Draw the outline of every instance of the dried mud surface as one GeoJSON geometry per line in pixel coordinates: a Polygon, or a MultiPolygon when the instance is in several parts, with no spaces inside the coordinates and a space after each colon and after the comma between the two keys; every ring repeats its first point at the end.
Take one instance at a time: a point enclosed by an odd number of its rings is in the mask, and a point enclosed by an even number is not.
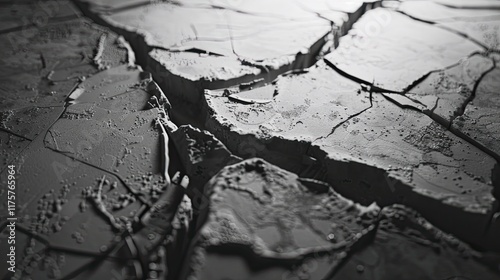
{"type": "Polygon", "coordinates": [[[0,75],[0,262],[8,263],[10,226],[8,220],[8,175],[13,165],[16,172],[16,271],[1,270],[0,279],[214,279],[496,279],[500,277],[500,63],[500,5],[498,1],[398,1],[214,0],[176,1],[58,0],[38,1],[0,1],[1,40],[0,75]]]}

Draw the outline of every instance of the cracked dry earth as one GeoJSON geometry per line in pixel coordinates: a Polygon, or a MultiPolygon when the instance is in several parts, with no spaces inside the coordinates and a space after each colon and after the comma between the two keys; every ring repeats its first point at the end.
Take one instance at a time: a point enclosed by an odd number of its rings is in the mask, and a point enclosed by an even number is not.
{"type": "Polygon", "coordinates": [[[0,279],[207,279],[219,280],[260,279],[500,279],[500,0],[467,1],[251,0],[134,1],[103,0],[0,1],[0,62],[1,229],[0,242],[2,268],[8,262],[7,183],[9,164],[16,167],[16,272],[1,268],[0,279]]]}

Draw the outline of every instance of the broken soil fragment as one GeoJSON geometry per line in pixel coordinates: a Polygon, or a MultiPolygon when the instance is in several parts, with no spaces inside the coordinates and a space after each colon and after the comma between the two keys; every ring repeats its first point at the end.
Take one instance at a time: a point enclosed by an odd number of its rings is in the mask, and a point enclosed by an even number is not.
{"type": "Polygon", "coordinates": [[[365,11],[378,7],[380,1],[351,1],[347,3],[333,3],[329,1],[320,1],[313,3],[306,1],[254,1],[237,5],[224,1],[198,1],[191,3],[161,3],[153,5],[129,5],[111,1],[104,6],[96,1],[82,1],[81,6],[87,14],[111,27],[121,29],[137,47],[151,52],[141,54],[148,67],[162,87],[181,99],[196,103],[200,100],[204,89],[216,89],[249,82],[258,78],[263,78],[269,82],[281,74],[290,70],[307,68],[325,54],[338,45],[339,37],[344,35],[365,11]],[[291,34],[286,30],[295,30],[291,34]],[[265,14],[260,10],[265,7],[265,14]],[[287,11],[285,16],[283,10],[287,11]]]}
{"type": "Polygon", "coordinates": [[[154,123],[160,112],[157,108],[143,110],[154,93],[149,93],[147,85],[154,82],[147,80],[142,86],[141,70],[124,65],[98,73],[78,86],[79,92],[68,106],[62,116],[51,128],[45,139],[47,147],[57,151],[65,153],[79,160],[119,175],[136,191],[140,191],[145,195],[150,195],[154,188],[161,188],[161,182],[165,179],[161,176],[160,145],[160,134],[154,123]]]}
{"type": "Polygon", "coordinates": [[[301,156],[308,156],[318,159],[320,166],[325,169],[325,173],[317,172],[314,176],[331,184],[343,195],[370,204],[373,200],[384,205],[399,201],[415,208],[435,224],[471,242],[486,244],[479,229],[488,226],[494,200],[491,194],[491,171],[495,163],[492,157],[448,131],[423,113],[401,108],[377,94],[362,91],[359,86],[318,63],[317,67],[306,74],[286,76],[276,82],[279,95],[269,104],[243,104],[233,101],[213,91],[206,95],[208,116],[207,127],[227,143],[230,149],[245,156],[245,150],[240,148],[245,142],[254,143],[255,154],[296,172],[306,172],[301,156]],[[431,217],[433,211],[429,210],[427,199],[435,199],[435,207],[441,207],[451,212],[445,217],[431,217]],[[470,215],[468,222],[447,222],[456,211],[464,211],[470,215]],[[332,107],[338,109],[328,122],[323,112],[327,114],[332,107]],[[478,224],[478,231],[473,231],[468,225],[473,221],[478,224]],[[294,156],[286,153],[289,147],[298,151],[294,156]],[[359,172],[363,173],[366,178],[359,178],[359,172]],[[295,106],[296,111],[286,110],[295,106]],[[248,123],[258,119],[262,122],[248,123]],[[312,142],[313,146],[309,147],[308,142],[312,142]],[[324,93],[318,89],[324,87],[324,93]],[[364,96],[364,100],[358,98],[364,96]]]}
{"type": "Polygon", "coordinates": [[[98,46],[99,38],[104,35],[107,39],[104,49],[106,53],[116,53],[109,65],[120,65],[122,59],[126,59],[126,53],[120,53],[120,48],[113,42],[119,37],[107,30],[83,19],[71,19],[66,21],[49,23],[40,27],[30,26],[22,30],[0,35],[0,44],[6,53],[0,60],[2,66],[0,84],[0,113],[2,129],[22,137],[32,140],[46,130],[62,113],[65,99],[74,86],[82,79],[97,72],[97,68],[92,59],[94,50],[98,46]]]}
{"type": "Polygon", "coordinates": [[[215,279],[240,277],[244,276],[250,279],[277,279],[285,274],[295,275],[302,272],[300,266],[315,258],[318,263],[318,269],[314,273],[313,279],[319,279],[325,276],[339,264],[355,243],[366,238],[374,228],[373,224],[376,219],[378,211],[377,206],[364,207],[347,200],[330,190],[321,193],[313,192],[299,181],[297,176],[274,166],[260,159],[251,159],[225,168],[210,181],[206,187],[210,195],[210,204],[206,211],[206,221],[203,225],[190,250],[189,261],[185,266],[185,273],[196,279],[215,279]],[[231,266],[222,269],[218,268],[231,262],[231,266]]]}
{"type": "Polygon", "coordinates": [[[343,37],[337,49],[325,57],[329,62],[349,76],[388,90],[399,92],[406,90],[411,84],[431,71],[442,69],[456,63],[463,58],[477,51],[483,50],[480,46],[457,35],[426,23],[419,22],[399,13],[386,9],[377,9],[366,13],[354,26],[347,36],[343,37]]]}
{"type": "Polygon", "coordinates": [[[332,279],[364,279],[368,277],[375,279],[451,279],[456,277],[466,279],[495,279],[498,275],[489,267],[482,263],[485,257],[454,237],[441,231],[424,219],[415,211],[399,205],[384,208],[381,212],[380,217],[377,223],[377,229],[372,241],[361,247],[357,253],[350,258],[332,279]]]}

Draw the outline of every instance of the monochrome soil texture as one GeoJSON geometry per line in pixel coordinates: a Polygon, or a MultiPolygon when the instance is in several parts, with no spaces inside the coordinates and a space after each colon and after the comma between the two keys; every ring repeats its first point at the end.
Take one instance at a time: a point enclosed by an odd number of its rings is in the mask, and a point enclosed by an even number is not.
{"type": "Polygon", "coordinates": [[[410,0],[402,1],[350,0],[73,0],[0,0],[0,263],[0,279],[213,280],[447,279],[451,280],[500,279],[500,0],[410,0]]]}

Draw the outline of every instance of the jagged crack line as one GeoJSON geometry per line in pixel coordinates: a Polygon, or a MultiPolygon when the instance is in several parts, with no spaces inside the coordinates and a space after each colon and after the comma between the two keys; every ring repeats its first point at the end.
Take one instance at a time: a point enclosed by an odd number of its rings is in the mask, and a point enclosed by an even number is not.
{"type": "Polygon", "coordinates": [[[486,51],[488,51],[492,49],[481,42],[460,31],[454,30],[445,26],[441,25],[437,22],[429,21],[418,18],[410,15],[400,10],[395,11],[410,18],[417,21],[435,26],[436,27],[444,30],[459,36],[474,43],[478,45],[486,51]]]}
{"type": "Polygon", "coordinates": [[[342,259],[339,264],[330,270],[322,280],[329,280],[333,278],[348,262],[355,254],[361,251],[372,243],[374,242],[378,230],[379,224],[381,217],[382,210],[381,208],[377,216],[377,221],[373,227],[368,227],[368,232],[359,239],[353,244],[349,248],[347,251],[347,256],[342,259]]]}
{"type": "Polygon", "coordinates": [[[84,161],[76,157],[50,147],[45,147],[48,149],[65,156],[71,159],[79,162],[88,166],[99,170],[114,176],[124,185],[127,190],[131,193],[142,203],[150,207],[152,207],[151,206],[150,202],[146,201],[140,193],[136,190],[132,188],[121,178],[119,174],[110,171],[100,167],[84,161]]]}
{"type": "MultiPolygon", "coordinates": [[[[89,257],[101,257],[104,256],[100,253],[96,253],[69,248],[54,245],[44,237],[39,235],[40,234],[35,233],[24,226],[20,224],[17,224],[16,227],[19,231],[35,239],[43,244],[48,248],[45,249],[57,251],[64,252],[77,255],[89,257]]],[[[106,256],[106,259],[115,260],[124,260],[130,258],[126,258],[114,256],[106,256]]]]}
{"type": "Polygon", "coordinates": [[[450,121],[451,122],[452,122],[458,117],[463,115],[468,104],[473,101],[476,95],[476,92],[481,82],[486,75],[493,71],[496,67],[496,62],[493,58],[491,60],[493,64],[488,70],[482,73],[474,85],[473,89],[470,96],[467,98],[458,110],[454,112],[454,115],[450,121]]]}
{"type": "Polygon", "coordinates": [[[348,79],[357,83],[362,84],[369,85],[371,89],[372,92],[377,93],[383,93],[383,92],[387,93],[402,94],[401,92],[386,89],[376,86],[371,82],[366,81],[362,79],[349,74],[339,68],[334,64],[328,60],[327,59],[323,59],[324,62],[330,67],[342,76],[348,79]]]}
{"type": "Polygon", "coordinates": [[[197,48],[170,48],[154,45],[150,45],[151,49],[157,49],[166,51],[174,53],[184,53],[182,52],[189,53],[202,54],[210,56],[219,57],[223,57],[224,55],[217,53],[212,52],[197,48]]]}
{"type": "Polygon", "coordinates": [[[403,109],[407,109],[423,113],[424,111],[411,105],[402,104],[394,99],[390,97],[385,94],[381,94],[384,98],[397,106],[403,109]]]}
{"type": "Polygon", "coordinates": [[[0,126],[0,131],[2,131],[6,133],[10,134],[14,136],[30,142],[35,141],[32,139],[28,138],[24,136],[11,131],[5,128],[1,127],[0,126]]]}
{"type": "Polygon", "coordinates": [[[463,17],[457,16],[459,17],[452,17],[440,19],[440,22],[452,22],[456,21],[473,22],[477,22],[478,20],[483,21],[495,21],[500,20],[500,16],[498,15],[491,15],[489,16],[482,16],[476,17],[478,16],[468,17],[463,17]]]}
{"type": "Polygon", "coordinates": [[[370,92],[369,98],[370,104],[370,106],[352,115],[351,115],[345,120],[339,123],[333,127],[330,133],[325,136],[321,136],[312,141],[313,142],[317,141],[318,140],[327,138],[333,134],[336,130],[336,129],[340,127],[351,120],[352,119],[360,115],[366,111],[373,107],[373,103],[372,96],[373,92],[371,90],[370,92]]]}
{"type": "MultiPolygon", "coordinates": [[[[30,23],[28,24],[22,24],[24,25],[8,28],[9,29],[0,30],[0,35],[19,31],[24,32],[28,29],[35,28],[39,27],[34,23],[30,23]]],[[[49,18],[48,23],[57,23],[71,20],[75,19],[75,15],[67,15],[69,16],[65,16],[49,18]]]]}

